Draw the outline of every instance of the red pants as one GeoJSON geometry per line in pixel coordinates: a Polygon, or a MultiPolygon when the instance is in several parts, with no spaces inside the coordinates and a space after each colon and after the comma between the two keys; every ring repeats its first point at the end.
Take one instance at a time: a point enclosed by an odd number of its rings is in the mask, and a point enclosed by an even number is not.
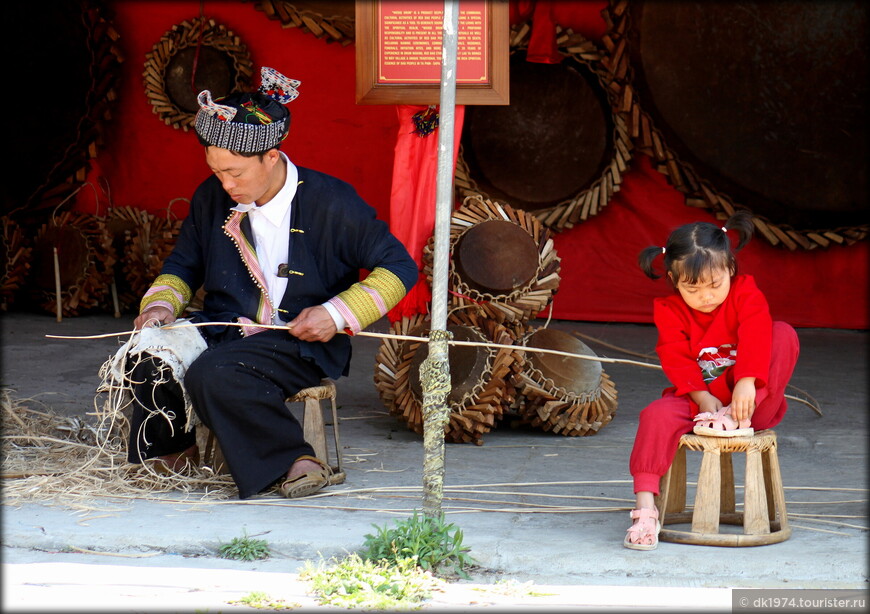
{"type": "MultiPolygon", "coordinates": [[[[640,414],[636,438],[630,458],[629,468],[634,480],[634,492],[651,491],[658,496],[660,479],[668,470],[676,453],[681,435],[692,432],[697,406],[686,396],[677,396],[671,392],[666,392],[663,397],[651,403],[640,414]]],[[[757,390],[755,402],[756,408],[751,418],[752,426],[756,431],[774,427],[783,419],[787,406],[784,393],[798,359],[799,345],[797,334],[791,326],[783,322],[774,322],[772,332],[771,361],[767,385],[757,390]]],[[[730,370],[713,382],[719,386],[727,381],[728,389],[723,396],[711,385],[711,392],[726,405],[730,403],[730,392],[734,384],[730,370]]]]}

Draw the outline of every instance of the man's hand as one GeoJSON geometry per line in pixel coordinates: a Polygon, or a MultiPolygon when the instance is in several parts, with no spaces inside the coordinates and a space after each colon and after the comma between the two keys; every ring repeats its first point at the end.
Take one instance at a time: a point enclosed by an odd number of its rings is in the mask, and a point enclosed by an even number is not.
{"type": "Polygon", "coordinates": [[[147,309],[137,316],[134,322],[134,328],[138,330],[145,327],[151,327],[174,322],[176,318],[173,311],[163,306],[154,306],[147,309]]]}
{"type": "Polygon", "coordinates": [[[298,316],[288,323],[289,333],[302,340],[313,342],[324,342],[328,341],[338,332],[334,321],[326,308],[320,305],[303,309],[298,316]]]}

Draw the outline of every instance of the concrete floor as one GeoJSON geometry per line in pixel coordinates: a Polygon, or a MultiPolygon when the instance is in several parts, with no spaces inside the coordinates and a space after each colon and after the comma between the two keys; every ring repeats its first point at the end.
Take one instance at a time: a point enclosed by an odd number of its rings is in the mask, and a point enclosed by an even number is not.
{"type": "MultiPolygon", "coordinates": [[[[444,510],[459,528],[479,565],[472,581],[484,583],[507,579],[557,587],[565,607],[679,608],[684,599],[695,608],[730,610],[732,588],[866,589],[868,577],[867,503],[868,331],[798,329],[802,350],[789,394],[810,395],[821,405],[821,417],[804,403],[794,402],[777,430],[780,462],[793,535],[783,543],[759,547],[729,548],[662,543],[654,552],[629,551],[621,546],[633,500],[627,464],[639,411],[667,385],[661,372],[626,364],[604,364],[618,391],[619,405],[613,421],[592,437],[570,438],[527,428],[515,430],[505,423],[483,437],[483,445],[447,444],[444,510]],[[659,603],[644,587],[680,589],[659,603]],[[703,602],[688,592],[707,588],[703,602]]],[[[365,535],[421,508],[422,439],[386,411],[372,380],[379,339],[356,337],[351,375],[337,382],[346,482],[326,489],[327,496],[295,503],[265,495],[254,501],[204,505],[177,496],[124,502],[120,511],[87,519],[55,505],[3,506],[4,595],[19,595],[18,608],[33,602],[27,589],[49,564],[97,565],[102,571],[135,564],[137,569],[204,568],[287,574],[297,571],[302,563],[341,556],[361,547],[365,535]],[[267,561],[243,564],[216,558],[218,546],[243,533],[266,535],[274,556],[267,561]],[[69,551],[77,549],[139,556],[132,561],[69,551]]],[[[100,315],[55,320],[52,316],[9,312],[0,316],[2,327],[2,385],[12,390],[13,398],[34,399],[61,414],[83,416],[92,409],[99,365],[118,347],[118,340],[51,340],[44,335],[85,335],[129,330],[130,320],[100,315]]],[[[549,326],[599,339],[585,342],[601,357],[638,359],[615,348],[652,355],[656,334],[653,326],[555,321],[549,326]]],[[[701,456],[689,454],[690,480],[701,456]]],[[[740,460],[734,460],[738,484],[742,484],[740,460]]],[[[383,321],[370,328],[377,333],[388,331],[383,321]]]]}

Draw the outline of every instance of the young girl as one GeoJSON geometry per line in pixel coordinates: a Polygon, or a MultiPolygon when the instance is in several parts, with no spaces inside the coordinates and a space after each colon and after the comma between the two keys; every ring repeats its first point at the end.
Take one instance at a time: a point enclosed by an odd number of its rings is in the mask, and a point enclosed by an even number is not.
{"type": "Polygon", "coordinates": [[[670,234],[665,247],[650,246],[640,253],[638,263],[645,274],[654,280],[662,276],[653,271],[654,260],[662,254],[664,271],[677,292],[654,301],[654,319],[658,332],[657,351],[665,374],[672,386],[641,412],[630,464],[637,507],[629,514],[634,521],[624,540],[624,547],[648,551],[657,547],[660,525],[654,499],[659,493],[659,482],[672,463],[681,435],[693,431],[699,434],[715,436],[749,435],[756,429],[770,429],[781,421],[787,408],[784,391],[797,361],[799,346],[795,330],[785,322],[772,322],[766,299],[750,275],[738,275],[734,253],[743,248],[754,232],[750,213],[738,210],[722,227],[708,223],[694,223],[680,227],[670,234]],[[737,248],[731,249],[731,236],[737,237],[737,248]]]}

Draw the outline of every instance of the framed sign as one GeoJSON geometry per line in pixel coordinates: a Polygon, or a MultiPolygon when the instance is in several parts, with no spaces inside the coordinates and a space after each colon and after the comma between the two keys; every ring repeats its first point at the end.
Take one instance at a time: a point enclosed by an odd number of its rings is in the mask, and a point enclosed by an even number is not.
{"type": "MultiPolygon", "coordinates": [[[[444,0],[356,0],[356,103],[361,104],[439,104],[440,95],[443,14],[444,0]]],[[[457,51],[456,104],[509,105],[509,38],[508,5],[507,0],[460,0],[457,51]]]]}

